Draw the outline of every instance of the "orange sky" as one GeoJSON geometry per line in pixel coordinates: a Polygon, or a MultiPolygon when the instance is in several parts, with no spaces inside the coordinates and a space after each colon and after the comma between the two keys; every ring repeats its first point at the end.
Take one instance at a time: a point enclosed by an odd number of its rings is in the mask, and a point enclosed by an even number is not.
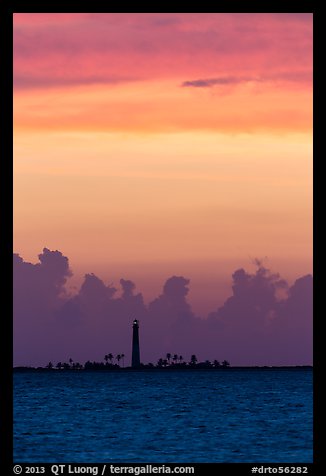
{"type": "Polygon", "coordinates": [[[268,266],[291,280],[312,270],[312,14],[14,14],[14,249],[25,259],[34,262],[44,246],[62,251],[68,257],[77,278],[87,272],[94,272],[107,282],[117,282],[122,277],[133,279],[148,299],[159,292],[164,280],[172,274],[183,275],[191,279],[189,300],[199,314],[217,307],[228,293],[231,273],[240,266],[250,267],[251,258],[268,256],[268,266]]]}

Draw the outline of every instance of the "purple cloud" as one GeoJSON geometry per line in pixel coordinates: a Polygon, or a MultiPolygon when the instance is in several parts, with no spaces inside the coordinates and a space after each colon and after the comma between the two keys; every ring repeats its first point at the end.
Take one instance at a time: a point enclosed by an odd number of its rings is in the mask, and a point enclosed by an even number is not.
{"type": "Polygon", "coordinates": [[[192,80],[184,81],[181,85],[181,87],[207,88],[211,88],[215,86],[237,85],[237,84],[253,82],[259,83],[264,82],[273,82],[277,81],[294,82],[307,82],[312,80],[312,71],[285,71],[274,74],[258,76],[238,76],[225,76],[203,79],[192,80]]]}
{"type": "Polygon", "coordinates": [[[131,321],[136,318],[140,321],[140,338],[143,362],[155,362],[168,353],[182,355],[186,360],[194,353],[201,359],[227,359],[234,365],[295,365],[312,364],[312,275],[301,276],[291,286],[277,274],[267,269],[260,260],[255,260],[256,270],[253,274],[241,268],[233,272],[232,293],[223,305],[204,319],[194,314],[188,299],[190,291],[190,280],[182,276],[172,276],[165,281],[160,295],[146,305],[141,293],[137,293],[135,283],[127,279],[120,279],[120,290],[112,284],[106,284],[94,274],[86,274],[79,290],[74,296],[67,294],[65,285],[72,274],[68,259],[61,252],[44,249],[36,265],[26,262],[16,253],[13,258],[14,284],[14,339],[15,365],[44,365],[50,360],[56,362],[72,359],[83,363],[87,360],[100,360],[108,353],[124,353],[128,364],[131,352],[131,321]]]}
{"type": "Polygon", "coordinates": [[[211,78],[205,79],[201,79],[189,81],[184,81],[181,86],[184,87],[207,88],[209,88],[217,85],[221,85],[238,84],[244,82],[252,81],[252,79],[248,78],[242,78],[240,77],[238,78],[234,76],[227,76],[225,77],[211,78]]]}

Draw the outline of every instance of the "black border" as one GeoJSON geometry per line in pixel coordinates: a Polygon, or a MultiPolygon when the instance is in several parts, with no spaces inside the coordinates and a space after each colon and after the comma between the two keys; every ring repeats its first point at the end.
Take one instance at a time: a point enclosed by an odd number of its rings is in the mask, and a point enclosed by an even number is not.
{"type": "MultiPolygon", "coordinates": [[[[12,86],[13,82],[12,71],[12,38],[13,30],[10,10],[0,3],[0,56],[1,62],[0,113],[0,126],[1,136],[0,145],[1,149],[0,154],[0,197],[1,243],[0,247],[1,265],[3,276],[1,287],[2,295],[2,309],[0,321],[1,352],[1,391],[1,414],[0,426],[1,430],[0,461],[7,467],[11,461],[13,449],[13,430],[12,426],[13,412],[13,387],[12,383],[13,347],[13,334],[12,323],[13,307],[12,290],[13,214],[13,175],[12,162],[13,152],[12,129],[13,118],[12,101],[12,86]]],[[[11,475],[12,471],[10,466],[10,473],[5,473],[11,475]]]]}
{"type": "MultiPolygon", "coordinates": [[[[0,196],[1,242],[0,251],[3,279],[1,285],[2,293],[2,309],[0,334],[2,341],[1,366],[1,415],[0,424],[1,434],[0,455],[1,469],[8,468],[3,474],[12,474],[13,444],[13,393],[12,389],[13,343],[12,315],[13,311],[12,280],[13,224],[13,166],[12,162],[13,152],[13,112],[12,108],[13,98],[12,86],[13,82],[13,49],[12,40],[13,36],[12,17],[15,12],[34,13],[55,13],[110,12],[114,13],[126,11],[132,13],[153,12],[152,5],[138,6],[141,11],[135,12],[127,6],[115,9],[109,4],[100,0],[75,2],[61,0],[44,2],[20,0],[13,1],[7,6],[2,0],[0,4],[0,55],[1,65],[0,112],[1,136],[0,181],[0,196]]],[[[282,1],[247,2],[230,0],[213,5],[210,1],[206,5],[200,4],[202,13],[211,13],[214,7],[220,13],[313,13],[314,25],[314,188],[314,223],[313,227],[314,237],[314,394],[314,469],[322,463],[320,437],[322,433],[320,418],[322,399],[320,391],[321,371],[320,355],[322,332],[320,325],[318,298],[321,285],[320,258],[316,259],[316,249],[321,240],[322,220],[317,207],[322,176],[322,167],[318,155],[318,141],[323,124],[317,119],[321,88],[320,84],[321,72],[318,68],[318,59],[320,55],[320,43],[318,39],[322,30],[321,17],[317,2],[307,1],[288,2],[282,1]]],[[[156,5],[156,12],[182,12],[184,7],[179,8],[175,3],[170,6],[165,3],[163,7],[156,5]]],[[[220,469],[224,472],[226,464],[222,463],[204,464],[202,468],[220,469]]],[[[230,467],[236,465],[240,469],[240,464],[229,463],[230,467]]]]}

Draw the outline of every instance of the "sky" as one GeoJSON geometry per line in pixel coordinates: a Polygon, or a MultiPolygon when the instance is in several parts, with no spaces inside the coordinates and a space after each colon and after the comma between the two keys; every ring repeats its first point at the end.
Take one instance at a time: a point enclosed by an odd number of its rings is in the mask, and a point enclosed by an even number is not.
{"type": "Polygon", "coordinates": [[[147,305],[159,295],[167,279],[173,275],[191,280],[187,299],[195,315],[204,318],[223,305],[232,293],[233,273],[241,267],[255,274],[258,260],[265,262],[262,266],[280,274],[292,286],[298,278],[312,273],[312,14],[190,14],[125,14],[16,14],[14,18],[14,250],[27,262],[36,264],[43,249],[58,250],[68,259],[71,272],[64,285],[69,295],[78,295],[86,273],[93,273],[106,284],[119,288],[120,278],[135,281],[147,305]]]}

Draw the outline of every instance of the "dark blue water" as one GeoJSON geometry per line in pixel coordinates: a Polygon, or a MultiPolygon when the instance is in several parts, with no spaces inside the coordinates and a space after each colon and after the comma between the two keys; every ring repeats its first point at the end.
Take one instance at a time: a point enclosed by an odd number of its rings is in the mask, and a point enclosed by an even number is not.
{"type": "Polygon", "coordinates": [[[14,462],[163,462],[312,462],[312,370],[242,370],[230,369],[218,371],[140,372],[103,373],[89,372],[77,372],[15,373],[14,378],[14,462]]]}

